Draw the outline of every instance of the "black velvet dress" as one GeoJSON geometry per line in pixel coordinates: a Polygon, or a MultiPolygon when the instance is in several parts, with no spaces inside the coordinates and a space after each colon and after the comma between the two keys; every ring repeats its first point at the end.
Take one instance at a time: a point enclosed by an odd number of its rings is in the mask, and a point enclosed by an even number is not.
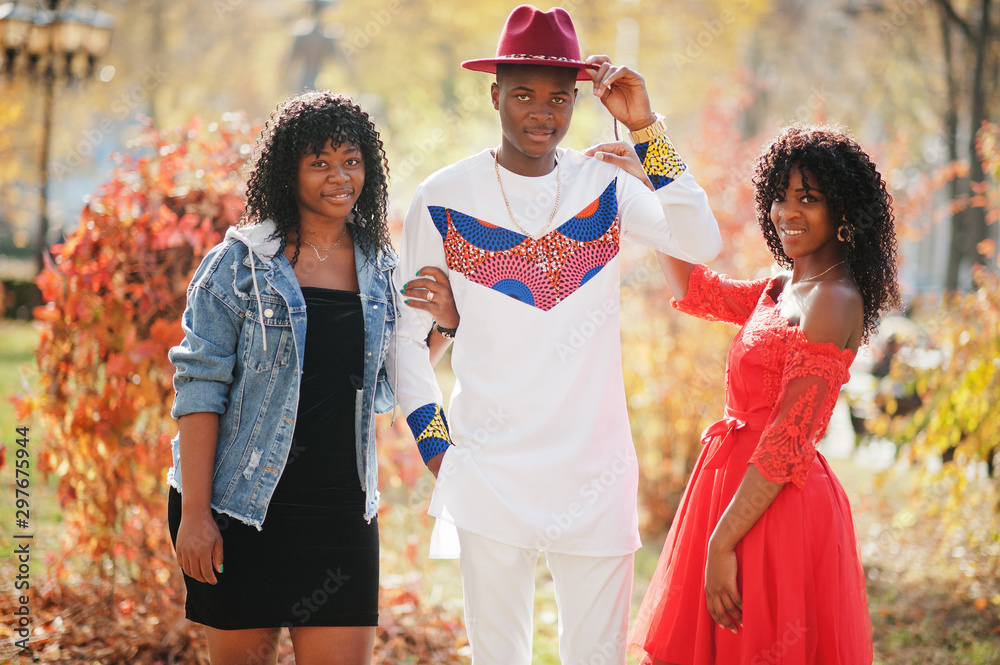
{"type": "MultiPolygon", "coordinates": [[[[271,500],[261,530],[212,511],[223,537],[223,574],[217,574],[218,585],[204,584],[186,576],[186,616],[193,621],[226,630],[286,626],[376,626],[378,618],[378,571],[379,541],[377,519],[367,524],[363,517],[365,498],[358,475],[355,424],[355,396],[364,375],[364,323],[358,293],[312,287],[302,287],[308,312],[304,367],[296,425],[288,460],[271,500]]],[[[169,526],[175,543],[181,515],[181,495],[171,488],[169,500],[169,526]]]]}

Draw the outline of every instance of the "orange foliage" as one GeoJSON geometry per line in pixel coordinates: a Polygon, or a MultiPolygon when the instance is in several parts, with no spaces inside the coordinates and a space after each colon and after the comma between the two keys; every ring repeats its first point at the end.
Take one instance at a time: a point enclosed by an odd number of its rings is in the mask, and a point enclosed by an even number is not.
{"type": "MultiPolygon", "coordinates": [[[[968,178],[970,171],[969,164],[963,161],[949,162],[926,171],[913,174],[911,137],[901,130],[883,145],[878,146],[877,162],[884,177],[894,186],[892,192],[897,234],[901,240],[917,241],[924,237],[938,224],[950,222],[953,216],[970,208],[985,208],[988,223],[1000,221],[1000,189],[996,186],[1000,176],[1000,149],[1000,126],[985,122],[977,134],[977,143],[985,172],[993,182],[973,182],[968,185],[973,194],[961,193],[953,200],[945,189],[952,183],[968,178]]],[[[991,247],[988,243],[980,248],[984,254],[989,254],[991,247]]],[[[966,191],[959,187],[959,192],[966,191]]]]}
{"type": "MultiPolygon", "coordinates": [[[[981,193],[987,212],[987,222],[991,224],[1000,221],[1000,182],[1000,125],[993,123],[984,123],[977,135],[977,142],[980,154],[983,158],[984,171],[992,180],[992,188],[987,183],[982,183],[981,193]]],[[[988,258],[992,258],[991,254],[988,258]]]]}
{"type": "Polygon", "coordinates": [[[161,587],[176,574],[165,524],[165,470],[170,461],[169,442],[177,427],[169,415],[173,371],[165,352],[182,338],[180,323],[188,281],[206,251],[219,241],[225,228],[237,220],[243,207],[238,175],[251,141],[247,126],[218,127],[206,132],[193,123],[185,131],[166,134],[150,132],[141,140],[139,156],[118,157],[110,178],[82,210],[78,228],[52,250],[55,258],[36,280],[47,304],[34,311],[42,326],[37,358],[40,372],[38,391],[17,401],[22,419],[32,415],[41,420],[44,439],[38,454],[39,470],[59,477],[58,494],[67,527],[62,552],[52,573],[63,578],[69,554],[94,563],[105,579],[131,582],[146,590],[161,587]]]}

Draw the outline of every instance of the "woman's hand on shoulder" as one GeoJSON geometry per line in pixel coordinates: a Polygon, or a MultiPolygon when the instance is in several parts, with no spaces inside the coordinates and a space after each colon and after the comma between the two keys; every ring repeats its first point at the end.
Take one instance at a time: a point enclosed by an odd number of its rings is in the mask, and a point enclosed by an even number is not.
{"type": "Polygon", "coordinates": [[[175,549],[178,562],[183,572],[197,581],[212,584],[217,584],[216,571],[223,573],[223,543],[220,531],[210,511],[203,512],[183,511],[176,540],[175,549]]]}
{"type": "Polygon", "coordinates": [[[816,283],[802,303],[801,330],[809,341],[816,343],[832,343],[843,349],[848,348],[856,352],[862,336],[864,311],[863,298],[855,285],[844,279],[837,279],[816,283]]]}
{"type": "Polygon", "coordinates": [[[655,190],[645,171],[642,163],[631,145],[623,141],[617,141],[593,146],[584,151],[584,154],[622,169],[642,181],[650,190],[655,190]]]}

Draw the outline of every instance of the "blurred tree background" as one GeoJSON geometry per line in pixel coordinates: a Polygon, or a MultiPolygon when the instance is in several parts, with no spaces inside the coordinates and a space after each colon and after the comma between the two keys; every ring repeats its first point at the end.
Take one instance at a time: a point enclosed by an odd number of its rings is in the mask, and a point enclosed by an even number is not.
{"type": "MultiPolygon", "coordinates": [[[[239,214],[243,166],[263,121],[279,101],[309,86],[350,94],[374,116],[389,153],[393,216],[398,224],[418,183],[437,169],[497,142],[498,123],[488,97],[490,77],[463,70],[461,60],[493,55],[500,28],[514,1],[342,0],[79,0],[116,18],[111,46],[88,81],[57,86],[49,163],[52,264],[38,279],[46,300],[31,323],[3,322],[0,332],[1,389],[20,400],[17,415],[0,408],[0,478],[6,496],[14,496],[14,427],[31,426],[33,486],[42,558],[33,562],[34,654],[55,662],[206,662],[199,634],[181,619],[181,586],[164,529],[163,482],[175,425],[165,414],[173,394],[164,350],[179,339],[178,318],[188,277],[198,258],[239,214]],[[37,361],[25,366],[22,348],[36,348],[37,361]]],[[[857,419],[859,448],[836,462],[854,505],[868,578],[879,663],[1000,663],[1000,493],[996,464],[1000,356],[996,242],[1000,204],[1000,4],[994,0],[674,0],[566,0],[586,54],[604,53],[644,74],[656,109],[668,118],[672,138],[708,193],[725,238],[725,250],[712,267],[744,278],[765,275],[773,268],[754,217],[750,171],[754,158],[778,128],[792,121],[844,124],[873,154],[893,194],[901,245],[901,275],[911,323],[923,332],[888,367],[894,391],[857,419]]],[[[650,252],[631,246],[623,251],[623,362],[634,436],[642,468],[640,507],[646,546],[636,558],[639,598],[700,446],[700,431],[722,411],[725,351],[734,331],[673,313],[650,252]]],[[[456,567],[426,561],[430,483],[407,432],[385,420],[381,426],[383,581],[378,662],[466,662],[456,567]]],[[[0,79],[0,270],[8,313],[31,316],[17,293],[37,277],[30,258],[37,239],[42,100],[38,85],[10,75],[0,79]]],[[[586,84],[582,84],[573,125],[564,145],[580,148],[614,137],[613,124],[586,84]]],[[[551,598],[541,577],[537,662],[556,662],[551,598]]],[[[0,501],[0,570],[12,560],[13,508],[0,501]]],[[[0,660],[13,653],[14,632],[0,625],[0,660]]],[[[0,608],[13,613],[14,593],[4,585],[0,608]]]]}

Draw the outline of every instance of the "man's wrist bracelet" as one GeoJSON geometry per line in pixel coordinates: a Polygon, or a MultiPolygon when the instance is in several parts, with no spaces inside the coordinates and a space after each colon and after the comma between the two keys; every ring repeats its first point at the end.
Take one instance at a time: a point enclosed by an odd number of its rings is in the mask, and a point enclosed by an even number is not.
{"type": "Polygon", "coordinates": [[[667,129],[666,121],[664,117],[657,115],[657,120],[650,125],[634,132],[630,132],[630,137],[634,144],[646,143],[666,133],[667,129]]]}
{"type": "Polygon", "coordinates": [[[441,335],[447,339],[454,339],[457,332],[457,328],[445,328],[441,326],[435,322],[435,326],[441,335]]]}

